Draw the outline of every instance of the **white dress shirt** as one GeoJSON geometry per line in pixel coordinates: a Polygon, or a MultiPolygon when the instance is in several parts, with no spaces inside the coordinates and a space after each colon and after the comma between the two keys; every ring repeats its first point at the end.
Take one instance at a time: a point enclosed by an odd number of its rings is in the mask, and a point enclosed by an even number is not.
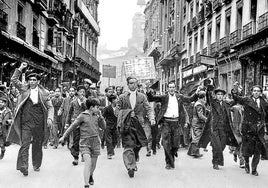
{"type": "Polygon", "coordinates": [[[30,90],[30,99],[32,100],[33,104],[37,104],[38,102],[38,87],[35,88],[30,90]]]}
{"type": "Polygon", "coordinates": [[[173,96],[169,94],[169,97],[167,109],[165,115],[164,113],[164,117],[169,118],[178,118],[179,116],[178,101],[175,93],[173,96]]]}
{"type": "Polygon", "coordinates": [[[128,91],[130,92],[129,101],[130,99],[131,108],[134,109],[136,104],[136,92],[137,94],[136,90],[134,91],[128,91]]]}

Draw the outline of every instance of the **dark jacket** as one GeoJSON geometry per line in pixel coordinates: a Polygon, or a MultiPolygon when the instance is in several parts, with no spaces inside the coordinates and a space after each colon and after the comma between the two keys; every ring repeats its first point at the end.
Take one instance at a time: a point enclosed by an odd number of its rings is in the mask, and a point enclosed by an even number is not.
{"type": "Polygon", "coordinates": [[[223,101],[222,102],[222,107],[216,98],[212,98],[212,95],[210,91],[208,95],[208,96],[210,103],[211,108],[210,113],[211,113],[210,116],[209,120],[210,122],[205,125],[210,127],[212,135],[214,130],[215,131],[218,129],[223,129],[226,134],[226,144],[230,146],[238,146],[237,140],[236,139],[234,135],[234,132],[231,125],[232,125],[232,122],[230,110],[230,106],[227,102],[223,101]],[[222,121],[223,119],[223,123],[222,121]]]}
{"type": "Polygon", "coordinates": [[[0,114],[0,136],[3,136],[5,138],[7,137],[8,131],[10,127],[10,120],[14,119],[13,118],[13,115],[11,110],[7,107],[6,108],[3,112],[4,113],[0,114]]]}
{"type": "Polygon", "coordinates": [[[106,128],[113,129],[117,127],[117,117],[115,115],[114,110],[111,105],[108,106],[103,109],[103,117],[105,118],[106,124],[106,128]]]}
{"type": "MultiPolygon", "coordinates": [[[[156,119],[157,123],[161,123],[161,121],[163,117],[166,112],[168,105],[169,100],[169,96],[168,94],[164,95],[158,95],[160,96],[154,95],[150,92],[147,92],[148,101],[150,102],[154,101],[156,102],[160,102],[161,104],[161,108],[156,119]]],[[[189,97],[187,97],[181,94],[176,94],[177,100],[178,100],[179,118],[179,122],[181,125],[185,124],[186,121],[185,116],[186,118],[185,110],[183,106],[183,103],[187,102],[188,103],[192,102],[197,100],[197,95],[195,94],[189,97]]]]}
{"type": "MultiPolygon", "coordinates": [[[[24,117],[21,117],[23,106],[29,97],[30,95],[30,87],[28,83],[22,83],[19,79],[21,75],[21,73],[17,68],[11,78],[11,81],[18,90],[19,90],[20,94],[18,97],[17,106],[15,112],[13,125],[12,123],[8,136],[7,140],[13,143],[18,144],[22,144],[21,131],[21,119],[24,117]]],[[[54,111],[54,109],[49,95],[49,91],[40,85],[38,85],[38,95],[39,99],[41,102],[42,108],[44,115],[44,135],[45,139],[44,140],[48,139],[49,134],[49,130],[47,126],[47,120],[50,119],[53,121],[54,111]]]]}
{"type": "MultiPolygon", "coordinates": [[[[267,115],[267,113],[268,105],[262,97],[260,97],[260,108],[258,108],[254,101],[251,97],[243,97],[239,96],[235,93],[232,93],[233,95],[234,100],[244,106],[244,117],[242,125],[243,150],[245,155],[247,156],[253,154],[251,151],[252,146],[251,144],[254,139],[255,139],[254,136],[258,136],[259,139],[263,145],[263,150],[265,150],[265,143],[264,136],[265,132],[264,127],[266,126],[267,131],[268,129],[267,123],[266,125],[265,123],[265,119],[267,115]]],[[[267,153],[266,151],[262,151],[262,152],[267,153]]]]}
{"type": "Polygon", "coordinates": [[[70,125],[78,116],[80,113],[86,110],[86,104],[84,103],[81,104],[81,107],[78,102],[78,98],[75,98],[71,103],[70,109],[68,114],[66,123],[70,125]]]}
{"type": "Polygon", "coordinates": [[[132,110],[130,109],[122,109],[124,110],[120,110],[118,116],[118,126],[120,127],[120,131],[122,136],[122,145],[124,148],[130,146],[130,147],[139,145],[143,146],[147,146],[147,139],[144,130],[138,120],[137,117],[131,117],[131,114],[132,110]]]}

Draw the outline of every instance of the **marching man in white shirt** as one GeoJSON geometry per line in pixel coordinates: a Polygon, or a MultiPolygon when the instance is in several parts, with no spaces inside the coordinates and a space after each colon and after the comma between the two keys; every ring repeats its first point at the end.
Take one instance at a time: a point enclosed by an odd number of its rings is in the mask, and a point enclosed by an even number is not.
{"type": "Polygon", "coordinates": [[[29,148],[32,142],[32,162],[34,171],[40,171],[40,167],[42,162],[42,144],[48,137],[48,128],[53,126],[53,121],[54,109],[50,100],[49,91],[39,84],[40,80],[40,75],[33,73],[27,76],[27,83],[22,83],[19,79],[21,75],[23,69],[27,67],[27,63],[22,63],[18,69],[16,69],[12,77],[11,76],[11,81],[20,92],[17,103],[18,105],[16,109],[14,121],[12,125],[9,133],[7,139],[9,141],[16,144],[19,144],[21,147],[18,154],[17,163],[17,170],[20,170],[23,175],[26,176],[28,175],[29,148]]]}
{"type": "Polygon", "coordinates": [[[193,96],[189,97],[184,96],[175,92],[176,91],[175,82],[170,82],[168,85],[168,94],[162,95],[157,96],[152,94],[152,92],[147,92],[148,100],[149,102],[153,101],[161,103],[161,108],[159,113],[157,117],[157,124],[161,124],[162,128],[161,130],[162,140],[162,144],[165,151],[166,169],[175,169],[175,157],[177,157],[177,152],[179,147],[180,131],[180,125],[185,125],[186,121],[186,116],[184,108],[182,103],[189,102],[187,103],[197,100],[198,96],[197,95],[200,90],[199,86],[196,92],[193,96]]]}

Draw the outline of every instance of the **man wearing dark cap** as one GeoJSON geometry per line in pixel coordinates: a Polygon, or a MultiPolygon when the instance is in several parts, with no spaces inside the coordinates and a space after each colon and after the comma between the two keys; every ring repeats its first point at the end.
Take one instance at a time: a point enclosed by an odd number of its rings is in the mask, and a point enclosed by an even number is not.
{"type": "Polygon", "coordinates": [[[31,74],[27,76],[27,83],[22,83],[19,79],[21,75],[23,69],[27,67],[27,63],[22,63],[18,69],[16,69],[12,77],[11,76],[11,81],[18,90],[19,90],[20,94],[18,98],[14,121],[11,127],[10,131],[8,135],[7,140],[13,143],[21,145],[18,155],[17,162],[17,170],[20,170],[24,176],[28,176],[28,169],[29,147],[32,142],[32,160],[34,171],[40,171],[40,165],[41,167],[43,153],[42,152],[42,143],[48,139],[49,131],[49,127],[53,127],[53,121],[54,109],[51,102],[50,98],[49,93],[44,87],[39,84],[40,80],[40,76],[37,74],[31,74]]]}
{"type": "MultiPolygon", "coordinates": [[[[77,88],[77,97],[73,100],[72,101],[70,105],[70,109],[67,118],[65,129],[67,129],[73,122],[78,116],[80,113],[86,110],[86,99],[85,95],[86,89],[83,85],[79,85],[77,88]]],[[[73,132],[72,139],[72,144],[70,147],[71,153],[74,158],[74,161],[71,163],[75,166],[78,165],[79,153],[79,146],[80,134],[80,130],[78,126],[73,132]]]]}
{"type": "Polygon", "coordinates": [[[233,96],[234,100],[244,106],[244,117],[242,125],[242,153],[244,157],[245,161],[245,169],[246,173],[250,173],[249,158],[253,156],[251,167],[251,172],[253,176],[258,176],[257,167],[259,163],[261,154],[266,153],[265,149],[265,143],[268,138],[268,127],[265,123],[265,119],[267,115],[268,111],[268,104],[261,96],[262,90],[261,86],[257,85],[252,87],[252,95],[249,97],[245,97],[239,96],[239,86],[238,82],[236,82],[232,91],[233,96]]]}
{"type": "MultiPolygon", "coordinates": [[[[214,91],[215,96],[213,99],[212,95],[212,91],[208,91],[208,100],[210,104],[211,108],[211,114],[210,114],[212,119],[209,125],[211,126],[211,136],[212,156],[213,154],[212,159],[213,169],[218,170],[219,170],[219,166],[224,166],[224,161],[223,152],[226,146],[226,145],[233,146],[238,146],[237,142],[234,136],[231,125],[231,118],[230,107],[228,103],[224,101],[224,95],[227,93],[222,89],[217,87],[214,91]]],[[[211,89],[213,88],[212,86],[211,89]]]]}
{"type": "Polygon", "coordinates": [[[86,90],[85,91],[85,96],[86,98],[90,97],[97,98],[97,92],[92,90],[90,87],[92,85],[92,81],[90,79],[86,78],[85,80],[84,78],[84,86],[86,90]]]}

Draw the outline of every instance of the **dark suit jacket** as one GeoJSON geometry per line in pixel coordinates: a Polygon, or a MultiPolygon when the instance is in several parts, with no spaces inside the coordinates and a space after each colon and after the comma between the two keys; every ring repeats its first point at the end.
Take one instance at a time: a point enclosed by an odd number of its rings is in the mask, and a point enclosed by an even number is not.
{"type": "Polygon", "coordinates": [[[68,115],[66,123],[70,125],[71,125],[72,122],[77,118],[80,113],[86,110],[86,106],[83,102],[81,105],[81,107],[78,102],[78,98],[75,98],[71,103],[70,109],[68,115]]]}
{"type": "MultiPolygon", "coordinates": [[[[23,110],[23,106],[29,97],[30,95],[30,87],[28,83],[22,83],[19,79],[21,75],[21,70],[20,72],[17,68],[11,78],[11,81],[18,90],[19,90],[20,94],[18,97],[17,106],[15,112],[13,125],[12,123],[7,139],[9,141],[16,144],[22,144],[21,131],[21,119],[22,119],[21,115],[23,110]]],[[[47,119],[51,119],[53,122],[54,113],[54,109],[49,95],[49,91],[44,88],[43,86],[39,85],[38,86],[38,96],[41,102],[43,111],[44,113],[44,134],[45,138],[44,140],[48,139],[49,134],[49,130],[47,124],[47,119]]]]}
{"type": "MultiPolygon", "coordinates": [[[[256,134],[256,133],[263,145],[264,146],[265,146],[264,134],[265,134],[264,130],[264,126],[266,126],[267,131],[268,129],[267,121],[265,125],[265,119],[267,115],[268,108],[268,104],[261,96],[260,99],[260,108],[258,108],[252,97],[243,97],[239,96],[235,93],[233,93],[233,97],[235,101],[236,101],[244,106],[244,117],[242,125],[242,132],[243,142],[243,146],[245,149],[245,151],[247,151],[247,147],[251,147],[250,141],[255,139],[251,136],[256,134]]],[[[263,147],[263,150],[267,148],[263,147]]],[[[266,153],[268,152],[266,151],[262,151],[266,153]]]]}
{"type": "Polygon", "coordinates": [[[113,129],[117,127],[117,117],[116,117],[113,109],[111,105],[108,106],[103,109],[103,117],[105,118],[106,124],[106,128],[113,129]]]}
{"type": "MultiPolygon", "coordinates": [[[[169,96],[168,94],[162,95],[156,96],[158,95],[154,95],[150,92],[148,92],[147,95],[149,102],[155,101],[156,102],[160,102],[161,104],[161,108],[159,112],[156,121],[157,119],[157,123],[161,123],[161,121],[163,117],[166,112],[168,105],[169,100],[169,96]]],[[[181,94],[176,94],[177,100],[178,100],[179,118],[179,123],[181,124],[185,124],[186,120],[186,113],[184,108],[183,103],[189,103],[197,100],[197,95],[195,94],[189,97],[187,97],[181,94]]]]}
{"type": "MultiPolygon", "coordinates": [[[[135,116],[138,118],[139,122],[143,128],[145,125],[145,117],[146,117],[150,120],[154,120],[155,116],[154,118],[153,110],[150,105],[145,94],[138,92],[137,91],[136,102],[134,109],[135,116]]],[[[119,98],[117,106],[117,111],[128,109],[132,109],[131,106],[129,98],[130,94],[130,93],[126,91],[126,92],[120,95],[119,98]]],[[[118,112],[115,113],[118,115],[118,112]]]]}

